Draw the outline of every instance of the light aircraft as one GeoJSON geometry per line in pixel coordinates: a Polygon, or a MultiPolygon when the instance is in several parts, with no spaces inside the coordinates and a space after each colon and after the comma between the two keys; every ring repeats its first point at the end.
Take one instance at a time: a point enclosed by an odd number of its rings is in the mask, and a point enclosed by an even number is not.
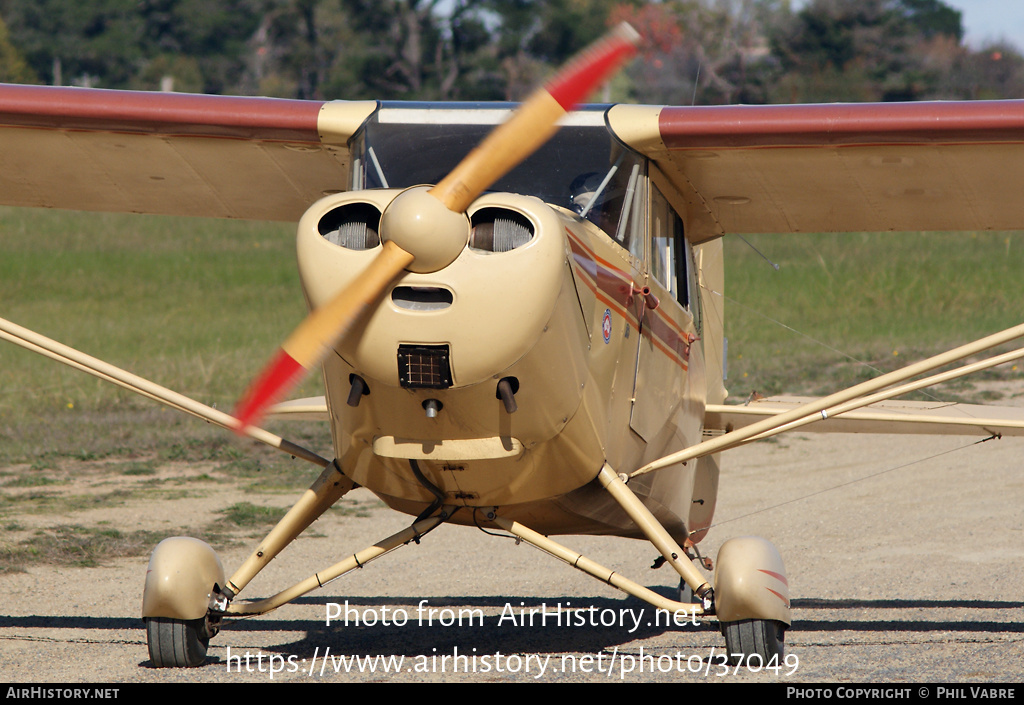
{"type": "Polygon", "coordinates": [[[632,30],[619,27],[521,105],[318,102],[9,85],[0,87],[0,201],[20,206],[298,221],[298,267],[310,314],[230,416],[4,320],[2,338],[311,462],[323,472],[241,566],[228,576],[212,548],[197,539],[173,536],[155,547],[146,576],[143,603],[151,661],[158,666],[202,665],[210,639],[230,619],[266,613],[448,522],[506,532],[655,607],[688,616],[716,616],[734,661],[779,659],[791,617],[786,569],[767,540],[747,536],[725,541],[713,563],[699,549],[714,516],[721,452],[789,429],[1021,435],[1024,423],[1020,410],[885,401],[916,388],[1024,355],[1022,350],[909,382],[913,378],[1024,335],[1020,326],[820,399],[765,399],[742,406],[726,405],[722,237],[727,233],[1024,229],[1020,198],[1024,103],[674,107],[621,105],[572,107],[635,49],[632,30]],[[413,519],[410,525],[267,599],[245,602],[239,596],[255,575],[331,505],[359,485],[413,519]],[[681,580],[680,600],[671,600],[550,537],[594,533],[649,541],[681,580]],[[264,412],[280,418],[321,419],[331,424],[333,461],[259,428],[264,412]],[[322,369],[325,396],[272,404],[304,370],[322,369]]]}

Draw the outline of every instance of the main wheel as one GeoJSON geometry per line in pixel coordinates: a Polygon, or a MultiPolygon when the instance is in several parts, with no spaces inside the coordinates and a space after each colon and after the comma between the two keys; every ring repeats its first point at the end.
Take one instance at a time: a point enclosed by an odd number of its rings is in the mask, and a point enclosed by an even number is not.
{"type": "Polygon", "coordinates": [[[750,619],[734,622],[721,623],[721,627],[725,640],[730,662],[735,664],[741,661],[753,665],[780,665],[783,657],[785,624],[769,620],[750,619]],[[749,660],[755,655],[761,658],[761,664],[754,664],[749,660]]]}
{"type": "Polygon", "coordinates": [[[151,660],[156,668],[173,667],[197,667],[205,662],[209,641],[206,631],[204,618],[188,621],[166,618],[146,618],[148,647],[151,660]]]}

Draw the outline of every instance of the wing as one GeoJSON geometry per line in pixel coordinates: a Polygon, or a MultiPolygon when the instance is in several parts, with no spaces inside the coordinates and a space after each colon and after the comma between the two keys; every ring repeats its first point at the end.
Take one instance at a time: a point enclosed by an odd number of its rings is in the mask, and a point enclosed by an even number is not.
{"type": "MultiPolygon", "coordinates": [[[[993,102],[766,106],[677,107],[615,106],[608,113],[608,124],[623,141],[653,160],[652,176],[685,219],[688,239],[699,245],[725,234],[811,232],[1024,230],[1024,210],[1016,194],[1024,180],[1024,101],[993,102]]],[[[842,410],[842,418],[821,424],[839,408],[886,385],[860,391],[861,384],[820,400],[771,400],[741,408],[709,403],[704,424],[711,439],[637,469],[635,476],[812,421],[806,430],[895,432],[1017,434],[1024,416],[1021,410],[955,405],[938,409],[899,401],[842,410]]],[[[705,345],[721,336],[721,330],[705,331],[705,345]]],[[[1003,343],[1024,332],[1015,328],[1000,339],[1003,343]]],[[[913,375],[901,375],[886,384],[903,384],[913,375]]],[[[966,358],[961,354],[947,358],[946,363],[966,358]]]]}
{"type": "MultiPolygon", "coordinates": [[[[827,414],[820,420],[799,428],[806,432],[817,432],[1000,436],[1024,436],[1024,408],[961,404],[937,401],[925,402],[895,400],[873,404],[860,409],[833,416],[827,414]]],[[[792,410],[811,401],[811,398],[781,396],[757,400],[745,405],[707,405],[704,427],[728,432],[792,410]]]]}
{"type": "MultiPolygon", "coordinates": [[[[609,124],[623,140],[652,159],[675,188],[676,205],[686,213],[694,243],[727,233],[782,232],[1016,229],[1024,226],[1014,187],[1024,171],[1024,101],[997,102],[775,106],[665,107],[615,105],[609,113],[609,124]]],[[[296,221],[308,205],[324,194],[348,188],[348,141],[376,106],[376,102],[327,102],[14,85],[0,85],[0,202],[11,205],[296,221]]]]}
{"type": "Polygon", "coordinates": [[[297,399],[282,402],[271,407],[267,412],[267,418],[286,420],[330,421],[330,413],[325,396],[297,399]]]}
{"type": "Polygon", "coordinates": [[[40,86],[0,85],[0,202],[9,205],[105,211],[296,221],[310,204],[324,195],[348,188],[349,139],[376,106],[376,102],[322,102],[239,97],[136,92],[40,86]]]}
{"type": "Polygon", "coordinates": [[[766,106],[678,107],[614,106],[609,113],[609,125],[625,142],[652,159],[676,191],[676,207],[686,214],[691,241],[698,243],[726,233],[963,230],[1024,230],[1024,211],[1019,202],[1019,188],[1024,179],[1024,101],[766,106]]]}

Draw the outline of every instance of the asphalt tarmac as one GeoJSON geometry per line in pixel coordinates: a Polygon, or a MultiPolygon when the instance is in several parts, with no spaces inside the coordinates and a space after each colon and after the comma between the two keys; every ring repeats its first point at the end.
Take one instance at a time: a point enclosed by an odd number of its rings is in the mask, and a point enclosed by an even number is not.
{"type": "MultiPolygon", "coordinates": [[[[797,435],[732,451],[725,459],[715,526],[701,547],[713,558],[724,539],[754,534],[774,541],[785,560],[791,588],[794,624],[786,636],[785,662],[764,668],[733,668],[723,665],[724,642],[713,620],[682,626],[658,625],[651,608],[526,545],[465,527],[446,527],[272,613],[232,624],[212,641],[206,665],[192,670],[152,669],[139,612],[147,558],[121,559],[97,568],[30,567],[29,572],[0,575],[0,681],[33,683],[330,682],[655,682],[887,684],[1020,683],[1024,667],[1024,440],[1006,439],[978,444],[962,438],[797,435]]],[[[369,517],[326,516],[252,583],[242,597],[268,596],[405,526],[407,519],[380,506],[360,489],[369,517]]],[[[657,552],[646,543],[620,539],[563,536],[562,543],[644,584],[670,592],[678,582],[668,569],[650,570],[657,552]]],[[[109,520],[122,527],[159,528],[171,534],[213,507],[239,501],[230,487],[200,501],[185,499],[125,507],[109,520]]],[[[229,574],[252,548],[248,545],[222,554],[229,574]]]]}

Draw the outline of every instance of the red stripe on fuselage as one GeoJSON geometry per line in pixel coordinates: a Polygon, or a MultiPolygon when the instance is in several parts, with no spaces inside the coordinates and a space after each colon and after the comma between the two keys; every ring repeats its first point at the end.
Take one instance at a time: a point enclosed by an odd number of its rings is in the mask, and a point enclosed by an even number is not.
{"type": "MultiPolygon", "coordinates": [[[[620,316],[626,323],[635,329],[640,330],[640,317],[644,304],[642,297],[633,293],[633,279],[628,273],[596,255],[593,251],[566,228],[577,271],[581,274],[580,278],[599,300],[620,316]]],[[[689,340],[677,323],[658,310],[646,309],[645,322],[641,332],[650,339],[654,345],[684,369],[688,369],[689,340]]]]}
{"type": "Polygon", "coordinates": [[[629,324],[635,328],[639,328],[639,319],[633,295],[633,279],[626,273],[600,258],[580,241],[567,229],[566,232],[570,234],[569,242],[578,268],[584,274],[583,281],[595,294],[600,300],[611,308],[629,324]]]}

